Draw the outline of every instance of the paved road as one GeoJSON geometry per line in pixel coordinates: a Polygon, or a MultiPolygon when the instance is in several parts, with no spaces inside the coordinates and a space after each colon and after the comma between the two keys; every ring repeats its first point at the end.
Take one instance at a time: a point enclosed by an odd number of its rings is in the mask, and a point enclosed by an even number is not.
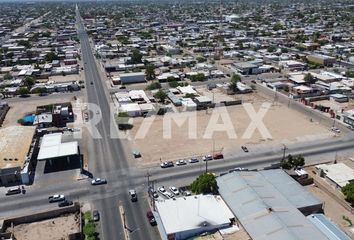
{"type": "MultiPolygon", "coordinates": [[[[99,199],[94,202],[94,207],[101,211],[102,216],[101,227],[101,238],[111,240],[118,239],[122,239],[122,224],[118,208],[119,204],[123,206],[126,218],[127,226],[130,229],[136,229],[130,234],[134,234],[133,239],[156,239],[156,232],[152,231],[146,219],[146,202],[142,198],[136,203],[132,203],[129,198],[128,194],[129,186],[134,186],[134,174],[128,163],[123,141],[111,136],[118,136],[118,130],[115,124],[112,124],[113,118],[111,115],[109,95],[100,76],[90,45],[88,36],[81,21],[78,9],[77,12],[78,34],[81,44],[81,49],[85,72],[87,97],[88,103],[92,103],[97,104],[100,108],[102,119],[96,126],[102,138],[93,138],[89,150],[89,171],[97,176],[106,177],[107,173],[115,173],[107,181],[117,181],[128,187],[120,189],[118,193],[121,197],[112,197],[108,199],[99,199]]],[[[101,192],[104,193],[104,188],[101,192]]]]}

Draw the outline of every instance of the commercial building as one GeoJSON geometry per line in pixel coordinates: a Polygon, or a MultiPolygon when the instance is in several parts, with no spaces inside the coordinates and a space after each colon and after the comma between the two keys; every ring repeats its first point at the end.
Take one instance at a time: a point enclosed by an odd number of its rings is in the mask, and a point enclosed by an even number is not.
{"type": "Polygon", "coordinates": [[[164,200],[155,202],[156,208],[155,216],[162,240],[178,240],[187,239],[201,234],[201,233],[213,231],[231,226],[234,218],[233,215],[220,197],[221,196],[205,195],[196,195],[187,197],[164,200]]]}
{"type": "Polygon", "coordinates": [[[354,181],[354,170],[348,166],[343,163],[339,163],[335,164],[325,164],[317,165],[316,168],[319,172],[320,176],[326,179],[329,183],[338,188],[342,188],[343,187],[347,184],[354,181]]]}
{"type": "Polygon", "coordinates": [[[119,75],[120,79],[120,83],[123,84],[138,83],[145,82],[145,73],[143,72],[134,72],[130,73],[123,73],[119,75]]]}
{"type": "Polygon", "coordinates": [[[219,189],[219,193],[236,217],[240,222],[253,240],[286,240],[290,239],[305,240],[311,240],[315,239],[328,240],[328,238],[311,223],[305,216],[314,213],[322,212],[322,203],[282,170],[279,169],[275,170],[234,172],[218,177],[217,182],[219,189]]]}
{"type": "Polygon", "coordinates": [[[232,66],[235,70],[241,74],[246,75],[257,74],[259,66],[255,64],[248,62],[241,62],[237,63],[233,63],[232,66]]]}
{"type": "Polygon", "coordinates": [[[51,163],[54,161],[59,160],[57,161],[64,160],[64,159],[69,162],[74,158],[80,155],[78,143],[77,141],[68,142],[62,143],[62,133],[50,133],[52,134],[47,134],[43,136],[41,140],[39,152],[37,158],[38,161],[48,161],[51,163]]]}

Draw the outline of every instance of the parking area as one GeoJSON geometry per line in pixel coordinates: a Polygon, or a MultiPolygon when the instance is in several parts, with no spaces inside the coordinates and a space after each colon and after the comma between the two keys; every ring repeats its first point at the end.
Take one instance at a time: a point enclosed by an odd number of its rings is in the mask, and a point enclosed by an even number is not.
{"type": "MultiPolygon", "coordinates": [[[[128,132],[131,142],[131,148],[140,151],[142,158],[137,162],[141,165],[148,165],[155,164],[169,160],[187,159],[192,157],[205,155],[220,152],[226,156],[231,155],[241,150],[241,146],[246,146],[250,151],[260,145],[285,143],[288,144],[293,142],[323,139],[334,136],[334,133],[317,122],[310,121],[307,117],[285,106],[272,104],[262,120],[271,137],[266,138],[256,129],[251,136],[244,136],[246,130],[252,121],[244,107],[241,105],[224,108],[224,111],[218,108],[213,110],[195,112],[189,115],[191,121],[196,123],[196,137],[191,139],[190,134],[193,129],[188,131],[188,120],[179,126],[174,122],[183,122],[186,117],[183,113],[169,113],[168,116],[159,116],[148,118],[133,118],[134,125],[133,129],[128,132]],[[215,118],[218,124],[222,123],[229,118],[233,124],[225,131],[214,131],[211,137],[205,135],[207,131],[210,127],[215,126],[215,118]],[[166,125],[166,118],[171,118],[171,131],[170,138],[163,137],[169,129],[164,128],[164,121],[166,125]],[[236,134],[236,138],[231,138],[229,132],[234,128],[236,134]],[[143,132],[147,134],[139,134],[143,132]]],[[[257,113],[262,107],[260,102],[256,102],[252,106],[257,113]]]]}

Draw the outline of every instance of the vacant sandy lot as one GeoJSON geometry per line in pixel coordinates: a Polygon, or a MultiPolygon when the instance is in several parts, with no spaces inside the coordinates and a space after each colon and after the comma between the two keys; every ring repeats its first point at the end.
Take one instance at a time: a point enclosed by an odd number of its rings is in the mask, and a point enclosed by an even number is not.
{"type": "Polygon", "coordinates": [[[79,217],[76,215],[70,215],[37,222],[26,224],[19,225],[14,227],[14,236],[19,240],[64,240],[68,239],[68,235],[79,231],[79,217]]]}
{"type": "MultiPolygon", "coordinates": [[[[244,135],[251,121],[249,115],[243,105],[224,108],[215,108],[214,110],[193,112],[187,113],[171,113],[167,114],[163,117],[159,116],[147,118],[134,118],[134,127],[129,133],[131,140],[132,148],[140,150],[144,163],[162,161],[170,159],[173,160],[206,154],[210,154],[213,150],[218,151],[222,150],[225,155],[232,154],[235,150],[239,151],[242,144],[246,145],[264,143],[286,143],[311,139],[325,138],[331,136],[331,133],[323,126],[315,122],[311,122],[305,117],[299,113],[290,109],[285,106],[275,105],[271,105],[270,109],[266,112],[263,121],[270,135],[261,135],[257,128],[249,137],[244,135]],[[196,122],[195,132],[196,138],[193,134],[193,129],[188,131],[188,119],[182,125],[178,126],[174,121],[182,121],[189,114],[190,122],[196,122]],[[227,130],[210,132],[218,124],[225,123],[229,120],[232,122],[230,126],[227,126],[227,130]],[[168,124],[170,118],[173,118],[171,125],[171,136],[167,127],[163,128],[164,122],[168,124]],[[140,128],[144,120],[147,124],[140,128]],[[146,134],[144,137],[144,130],[146,134]]],[[[261,108],[267,108],[258,102],[251,105],[257,114],[261,108]]]]}

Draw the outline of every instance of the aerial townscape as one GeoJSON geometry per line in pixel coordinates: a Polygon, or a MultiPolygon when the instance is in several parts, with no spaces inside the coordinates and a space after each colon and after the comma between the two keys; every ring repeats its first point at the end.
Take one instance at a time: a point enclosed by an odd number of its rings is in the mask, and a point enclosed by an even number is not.
{"type": "Polygon", "coordinates": [[[0,0],[0,240],[350,240],[354,237],[354,0],[132,0],[0,0]]]}

